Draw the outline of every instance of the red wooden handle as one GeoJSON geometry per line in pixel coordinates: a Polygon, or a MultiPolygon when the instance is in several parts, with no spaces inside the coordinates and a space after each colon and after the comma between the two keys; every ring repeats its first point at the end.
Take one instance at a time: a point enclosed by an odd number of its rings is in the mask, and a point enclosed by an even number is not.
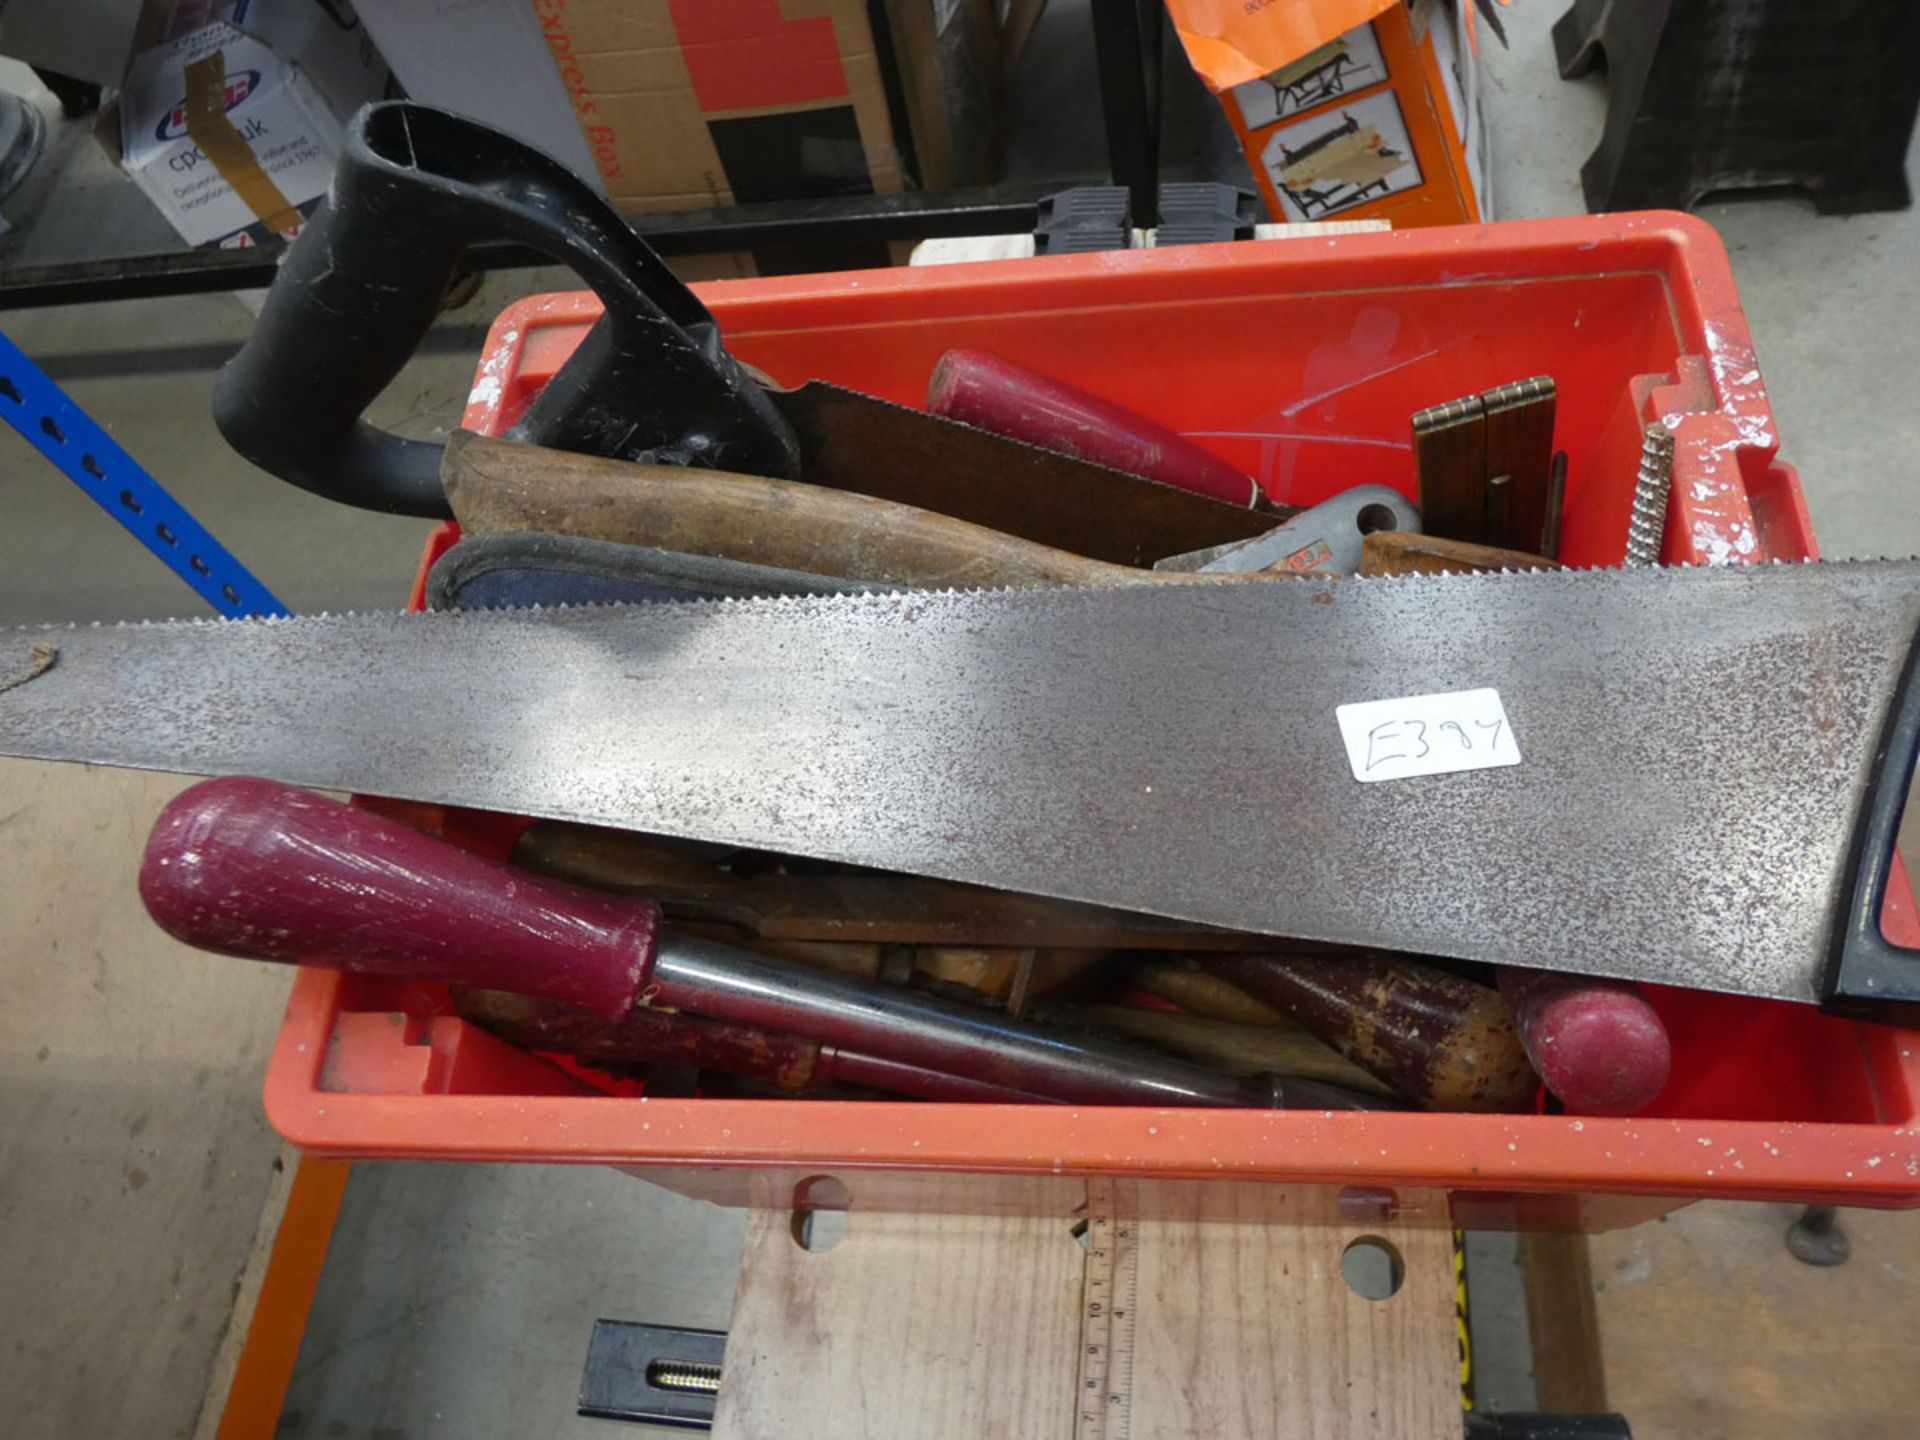
{"type": "Polygon", "coordinates": [[[157,924],[177,938],[199,948],[255,959],[329,964],[365,973],[473,985],[566,1001],[611,1018],[627,1013],[648,981],[657,940],[659,909],[647,902],[587,891],[488,861],[396,822],[275,781],[237,778],[206,781],[185,791],[163,810],[148,841],[139,879],[141,896],[157,924]]]}
{"type": "Polygon", "coordinates": [[[928,411],[1034,445],[1240,505],[1250,504],[1258,492],[1251,477],[1180,435],[1140,415],[1044,375],[987,354],[957,348],[942,356],[929,380],[928,411]]]}
{"type": "Polygon", "coordinates": [[[1671,1067],[1671,1042],[1662,1020],[1641,991],[1631,983],[1504,967],[1500,973],[1500,989],[1526,1052],[1548,1089],[1573,1110],[1596,1115],[1634,1115],[1652,1103],[1665,1087],[1671,1067]]]}

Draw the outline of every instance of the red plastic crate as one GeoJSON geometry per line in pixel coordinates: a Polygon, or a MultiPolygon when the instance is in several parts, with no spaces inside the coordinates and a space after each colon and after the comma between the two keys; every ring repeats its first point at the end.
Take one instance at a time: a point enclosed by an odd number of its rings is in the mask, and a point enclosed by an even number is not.
{"type": "MultiPolygon", "coordinates": [[[[917,405],[934,360],[952,345],[983,349],[1069,380],[1180,430],[1252,470],[1275,499],[1305,505],[1358,482],[1412,488],[1409,415],[1415,408],[1540,372],[1558,380],[1557,442],[1571,457],[1563,557],[1575,564],[1613,564],[1621,557],[1642,419],[1660,417],[1678,437],[1668,562],[1811,558],[1815,547],[1795,471],[1776,459],[1777,433],[1721,243],[1706,225],[1681,215],[1645,214],[735,282],[702,289],[736,353],[786,384],[818,376],[917,405]]],[[[443,993],[306,969],[299,976],[266,1083],[270,1118],[293,1143],[323,1154],[610,1163],[712,1199],[785,1203],[810,1176],[841,1174],[861,1206],[926,1203],[989,1208],[1075,1204],[1087,1174],[1347,1185],[1361,1190],[1444,1189],[1460,1222],[1610,1229],[1702,1197],[1920,1206],[1916,1035],[1824,1016],[1805,1006],[1660,989],[1653,994],[1675,1038],[1676,1071],[1653,1112],[1639,1118],[1009,1107],[809,1101],[659,1100],[603,1094],[447,1015],[443,993]]],[[[469,402],[466,425],[494,433],[509,426],[599,313],[589,294],[524,300],[496,320],[469,402]]],[[[437,812],[421,817],[480,849],[503,849],[513,821],[437,812]]],[[[1895,877],[1886,919],[1893,938],[1920,942],[1904,871],[1895,877]]],[[[453,539],[448,527],[429,546],[428,562],[453,539]]]]}

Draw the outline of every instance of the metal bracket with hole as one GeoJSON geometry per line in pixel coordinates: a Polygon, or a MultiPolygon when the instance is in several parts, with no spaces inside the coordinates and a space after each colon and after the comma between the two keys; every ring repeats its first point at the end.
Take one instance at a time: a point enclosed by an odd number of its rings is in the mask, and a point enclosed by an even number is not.
{"type": "Polygon", "coordinates": [[[176,500],[4,334],[0,334],[0,416],[92,499],[223,616],[283,616],[291,613],[176,500]]]}
{"type": "Polygon", "coordinates": [[[582,1416],[653,1423],[691,1429],[708,1429],[712,1426],[727,1332],[597,1319],[594,1323],[576,1409],[582,1416]]]}

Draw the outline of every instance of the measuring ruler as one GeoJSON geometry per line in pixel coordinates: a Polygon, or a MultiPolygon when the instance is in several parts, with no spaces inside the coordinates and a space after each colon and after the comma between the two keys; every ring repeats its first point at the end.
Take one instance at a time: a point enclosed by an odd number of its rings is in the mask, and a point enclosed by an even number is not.
{"type": "Polygon", "coordinates": [[[1138,1297],[1138,1260],[1137,1209],[1130,1204],[1133,1186],[1123,1187],[1107,1177],[1088,1180],[1088,1214],[1075,1411],[1074,1440],[1131,1440],[1138,1297]]]}

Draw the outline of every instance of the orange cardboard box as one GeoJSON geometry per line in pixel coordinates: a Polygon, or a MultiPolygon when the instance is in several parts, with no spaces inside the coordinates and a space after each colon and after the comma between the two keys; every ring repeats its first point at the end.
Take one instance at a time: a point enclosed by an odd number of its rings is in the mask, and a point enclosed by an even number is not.
{"type": "Polygon", "coordinates": [[[1237,0],[1166,0],[1178,33],[1199,75],[1220,98],[1270,213],[1279,221],[1380,218],[1399,227],[1474,223],[1491,217],[1485,130],[1478,98],[1477,42],[1469,0],[1237,0]]]}

